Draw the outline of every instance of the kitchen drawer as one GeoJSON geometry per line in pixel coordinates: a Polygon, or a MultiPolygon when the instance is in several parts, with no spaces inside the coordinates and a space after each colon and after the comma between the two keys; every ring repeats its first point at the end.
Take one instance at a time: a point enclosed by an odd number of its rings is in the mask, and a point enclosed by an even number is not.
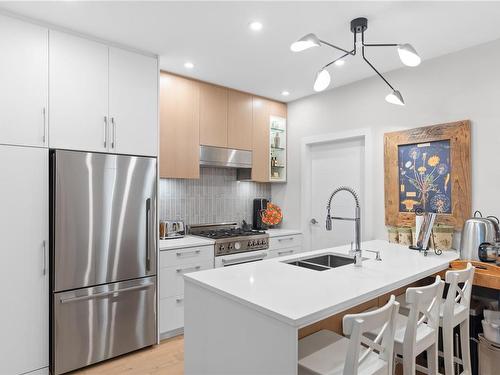
{"type": "Polygon", "coordinates": [[[303,235],[300,234],[296,235],[285,236],[275,237],[271,237],[269,241],[269,250],[273,250],[280,249],[295,247],[301,247],[302,245],[302,236],[303,235]]]}
{"type": "Polygon", "coordinates": [[[187,248],[175,249],[163,251],[160,252],[160,268],[171,267],[176,266],[187,265],[195,263],[200,263],[211,262],[213,265],[214,255],[214,245],[209,245],[207,246],[193,247],[187,248]]]}
{"type": "Polygon", "coordinates": [[[184,275],[191,272],[194,272],[213,268],[213,261],[201,257],[191,263],[170,267],[162,268],[160,269],[159,288],[159,297],[160,299],[184,294],[184,275]]]}
{"type": "Polygon", "coordinates": [[[287,256],[300,253],[302,252],[302,247],[300,246],[295,246],[293,247],[286,248],[280,249],[273,249],[269,251],[269,254],[267,259],[272,258],[287,256]]]}
{"type": "Polygon", "coordinates": [[[184,300],[182,294],[181,296],[177,296],[161,299],[159,303],[159,316],[160,334],[178,329],[184,327],[184,300]]]}

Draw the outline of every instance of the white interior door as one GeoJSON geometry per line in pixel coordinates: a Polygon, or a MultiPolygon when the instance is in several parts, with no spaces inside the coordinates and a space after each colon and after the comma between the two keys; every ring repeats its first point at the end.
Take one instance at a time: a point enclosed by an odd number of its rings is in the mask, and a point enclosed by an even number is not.
{"type": "Polygon", "coordinates": [[[157,59],[116,48],[110,46],[109,55],[109,83],[110,125],[110,151],[122,154],[156,156],[158,140],[158,70],[157,59]]]}
{"type": "MultiPolygon", "coordinates": [[[[333,221],[333,231],[325,231],[326,208],[330,195],[337,187],[348,186],[354,189],[360,197],[362,224],[363,229],[363,211],[365,154],[365,146],[363,137],[349,139],[311,145],[311,205],[310,209],[311,215],[310,231],[311,249],[319,249],[348,244],[354,241],[354,221],[333,221]]],[[[351,194],[347,192],[340,192],[332,199],[332,216],[347,217],[353,218],[355,214],[355,203],[351,194]]]]}
{"type": "Polygon", "coordinates": [[[48,78],[48,29],[13,19],[8,17],[0,16],[0,143],[35,146],[47,146],[47,126],[48,78]]]}
{"type": "Polygon", "coordinates": [[[0,168],[2,175],[0,182],[0,263],[1,267],[0,282],[2,286],[0,316],[0,374],[22,374],[48,366],[49,329],[48,288],[48,149],[40,148],[9,146],[0,146],[0,168]]]}
{"type": "Polygon", "coordinates": [[[50,46],[49,67],[50,130],[49,144],[51,148],[56,148],[104,152],[108,150],[107,132],[109,128],[107,123],[108,109],[108,49],[106,45],[52,30],[49,35],[50,46]]]}

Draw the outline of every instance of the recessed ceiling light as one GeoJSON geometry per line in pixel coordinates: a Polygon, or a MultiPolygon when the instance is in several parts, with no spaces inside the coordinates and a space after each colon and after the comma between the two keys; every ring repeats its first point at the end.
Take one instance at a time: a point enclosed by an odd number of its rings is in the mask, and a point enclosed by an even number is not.
{"type": "Polygon", "coordinates": [[[345,64],[345,60],[341,59],[339,60],[337,60],[334,64],[337,66],[343,66],[345,64]]]}
{"type": "Polygon", "coordinates": [[[184,63],[184,67],[188,69],[192,69],[194,68],[194,64],[191,62],[188,61],[184,63]]]}
{"type": "Polygon", "coordinates": [[[262,23],[257,21],[254,21],[249,24],[249,28],[254,31],[259,31],[263,28],[263,24],[262,23]]]}
{"type": "Polygon", "coordinates": [[[289,92],[285,90],[286,91],[283,91],[280,93],[284,96],[288,96],[291,94],[289,92]]]}

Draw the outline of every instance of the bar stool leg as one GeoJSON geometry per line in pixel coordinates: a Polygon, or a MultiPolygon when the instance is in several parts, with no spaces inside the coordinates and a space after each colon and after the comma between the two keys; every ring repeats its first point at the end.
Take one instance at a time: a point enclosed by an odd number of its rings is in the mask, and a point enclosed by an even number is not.
{"type": "Polygon", "coordinates": [[[454,356],[453,347],[454,342],[453,341],[453,327],[443,325],[442,330],[443,355],[444,359],[445,369],[445,375],[454,375],[453,356],[454,356]]]}
{"type": "Polygon", "coordinates": [[[471,370],[470,347],[469,324],[469,317],[467,319],[460,323],[460,336],[461,348],[463,367],[464,372],[469,375],[471,374],[471,370]]]}
{"type": "Polygon", "coordinates": [[[438,349],[437,344],[434,344],[426,350],[427,354],[427,362],[428,374],[433,375],[439,374],[438,373],[438,349]]]}

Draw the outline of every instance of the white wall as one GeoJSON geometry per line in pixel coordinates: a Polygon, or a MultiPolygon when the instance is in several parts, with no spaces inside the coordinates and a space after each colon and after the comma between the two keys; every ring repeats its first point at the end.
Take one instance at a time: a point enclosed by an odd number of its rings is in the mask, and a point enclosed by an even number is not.
{"type": "MultiPolygon", "coordinates": [[[[373,232],[366,237],[386,238],[384,215],[383,133],[391,131],[467,119],[472,121],[472,206],[489,214],[500,215],[499,187],[500,183],[500,40],[492,42],[424,62],[417,68],[403,68],[386,74],[387,78],[404,96],[407,106],[401,107],[385,103],[385,96],[390,90],[378,76],[292,102],[288,107],[288,184],[272,184],[272,199],[283,208],[285,218],[283,224],[284,228],[301,228],[303,223],[300,216],[301,181],[300,142],[303,137],[367,127],[373,129],[374,182],[366,188],[373,188],[372,217],[365,219],[373,220],[373,232]]],[[[349,68],[348,61],[344,67],[331,69],[333,84],[336,75],[349,68]]]]}

